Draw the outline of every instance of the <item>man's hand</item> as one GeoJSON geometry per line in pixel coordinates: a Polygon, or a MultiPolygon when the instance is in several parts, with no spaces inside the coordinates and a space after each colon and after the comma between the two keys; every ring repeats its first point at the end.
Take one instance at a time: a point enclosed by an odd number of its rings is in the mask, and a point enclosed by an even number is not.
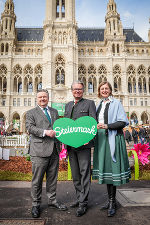
{"type": "Polygon", "coordinates": [[[51,137],[51,138],[55,137],[56,133],[55,131],[51,130],[45,130],[45,135],[51,137]]]}

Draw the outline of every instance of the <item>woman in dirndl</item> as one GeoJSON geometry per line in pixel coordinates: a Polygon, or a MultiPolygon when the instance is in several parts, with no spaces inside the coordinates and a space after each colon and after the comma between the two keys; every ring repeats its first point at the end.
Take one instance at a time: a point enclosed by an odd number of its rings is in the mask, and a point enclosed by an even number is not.
{"type": "Polygon", "coordinates": [[[98,96],[101,100],[97,108],[97,118],[98,122],[97,126],[98,132],[96,137],[94,153],[93,158],[93,170],[92,174],[93,180],[98,180],[98,184],[107,184],[108,201],[106,205],[105,205],[100,209],[108,209],[108,217],[114,216],[116,212],[116,187],[121,185],[127,183],[131,177],[131,175],[128,158],[124,136],[123,132],[123,128],[129,124],[126,114],[122,105],[120,101],[112,96],[112,85],[108,82],[101,82],[98,88],[98,96]]]}

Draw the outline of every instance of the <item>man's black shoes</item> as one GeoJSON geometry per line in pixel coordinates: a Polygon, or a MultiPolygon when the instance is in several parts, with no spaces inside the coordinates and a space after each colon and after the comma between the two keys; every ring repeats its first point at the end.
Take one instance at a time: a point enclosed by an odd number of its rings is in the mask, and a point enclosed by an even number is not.
{"type": "Polygon", "coordinates": [[[79,205],[79,206],[76,212],[76,216],[79,217],[80,217],[85,214],[87,210],[87,206],[85,206],[79,205]]]}
{"type": "Polygon", "coordinates": [[[33,206],[32,209],[32,216],[33,218],[37,218],[40,217],[40,206],[33,206]]]}
{"type": "Polygon", "coordinates": [[[61,211],[66,211],[68,208],[63,204],[56,202],[57,203],[52,203],[47,205],[51,208],[55,208],[61,211]]]}

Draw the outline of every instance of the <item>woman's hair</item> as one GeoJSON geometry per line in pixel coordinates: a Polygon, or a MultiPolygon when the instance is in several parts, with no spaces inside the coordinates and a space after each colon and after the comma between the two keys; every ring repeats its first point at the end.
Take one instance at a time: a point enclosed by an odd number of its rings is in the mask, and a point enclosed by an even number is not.
{"type": "Polygon", "coordinates": [[[108,85],[111,92],[110,91],[110,96],[112,96],[112,88],[111,84],[107,81],[104,81],[100,83],[98,87],[98,97],[101,98],[102,97],[100,93],[100,89],[103,85],[107,84],[108,85]]]}

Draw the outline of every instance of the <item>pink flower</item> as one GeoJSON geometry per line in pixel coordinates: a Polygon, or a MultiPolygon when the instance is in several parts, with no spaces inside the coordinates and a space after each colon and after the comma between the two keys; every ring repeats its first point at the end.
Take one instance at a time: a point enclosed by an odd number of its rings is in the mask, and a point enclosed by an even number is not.
{"type": "Polygon", "coordinates": [[[61,160],[66,158],[67,156],[67,148],[66,150],[64,144],[62,144],[62,150],[59,155],[59,159],[61,160]]]}
{"type": "Polygon", "coordinates": [[[138,158],[143,165],[148,164],[149,162],[148,157],[150,154],[150,148],[149,144],[143,144],[143,145],[140,143],[136,144],[134,144],[134,148],[132,150],[136,151],[138,158]]]}

